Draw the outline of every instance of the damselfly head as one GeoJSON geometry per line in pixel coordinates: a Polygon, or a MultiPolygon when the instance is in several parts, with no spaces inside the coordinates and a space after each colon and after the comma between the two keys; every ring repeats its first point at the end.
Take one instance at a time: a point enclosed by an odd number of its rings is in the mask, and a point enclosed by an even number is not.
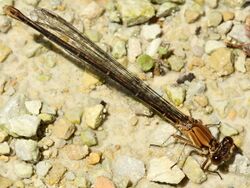
{"type": "Polygon", "coordinates": [[[233,156],[237,148],[235,144],[234,143],[232,138],[227,136],[221,141],[213,154],[212,153],[211,162],[214,164],[219,165],[225,162],[230,160],[233,156]]]}

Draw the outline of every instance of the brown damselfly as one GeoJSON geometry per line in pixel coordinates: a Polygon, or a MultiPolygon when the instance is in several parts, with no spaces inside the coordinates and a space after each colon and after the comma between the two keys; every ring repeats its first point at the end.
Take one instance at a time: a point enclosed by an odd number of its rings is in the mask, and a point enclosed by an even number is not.
{"type": "Polygon", "coordinates": [[[84,35],[79,32],[76,28],[59,16],[45,9],[35,9],[32,13],[33,21],[24,15],[17,9],[12,6],[5,6],[5,13],[9,16],[18,20],[38,31],[50,40],[55,43],[66,51],[80,63],[89,65],[93,70],[102,75],[104,75],[117,83],[129,91],[134,96],[148,106],[151,110],[155,112],[164,119],[173,124],[184,136],[173,135],[175,138],[197,149],[206,159],[202,166],[203,169],[207,169],[210,164],[220,165],[230,159],[235,152],[236,146],[231,137],[225,137],[219,142],[211,133],[207,126],[203,124],[201,120],[197,120],[184,114],[158,94],[140,79],[126,70],[123,66],[84,35]]]}

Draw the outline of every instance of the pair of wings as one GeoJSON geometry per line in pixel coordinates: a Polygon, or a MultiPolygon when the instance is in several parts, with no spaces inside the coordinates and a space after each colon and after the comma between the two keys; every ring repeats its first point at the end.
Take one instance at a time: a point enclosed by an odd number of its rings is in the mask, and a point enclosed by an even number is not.
{"type": "Polygon", "coordinates": [[[86,64],[93,69],[114,81],[128,90],[133,95],[162,117],[170,122],[174,124],[178,123],[183,125],[192,123],[195,120],[179,111],[179,110],[167,101],[140,79],[126,70],[123,66],[107,53],[100,48],[87,37],[79,32],[75,27],[59,16],[45,9],[36,9],[30,13],[33,20],[30,19],[24,15],[17,9],[12,6],[8,6],[5,10],[6,14],[28,25],[41,33],[46,37],[61,47],[74,57],[79,63],[86,64]]]}

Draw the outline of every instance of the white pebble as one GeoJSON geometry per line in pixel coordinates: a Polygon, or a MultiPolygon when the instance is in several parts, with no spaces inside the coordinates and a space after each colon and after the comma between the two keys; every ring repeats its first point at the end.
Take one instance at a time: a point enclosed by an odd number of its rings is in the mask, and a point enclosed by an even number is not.
{"type": "Polygon", "coordinates": [[[40,0],[25,0],[25,3],[32,6],[37,6],[40,0]]]}
{"type": "Polygon", "coordinates": [[[143,162],[137,159],[127,156],[118,156],[113,163],[113,172],[114,176],[125,176],[129,178],[132,182],[134,184],[135,184],[143,177],[145,173],[145,169],[144,164],[143,162]]]}
{"type": "Polygon", "coordinates": [[[129,38],[128,43],[128,58],[129,62],[135,62],[137,56],[139,56],[142,52],[140,40],[136,38],[129,38]]]}
{"type": "Polygon", "coordinates": [[[192,182],[200,184],[200,183],[204,182],[207,178],[206,174],[205,174],[201,168],[199,163],[192,157],[188,157],[183,167],[183,171],[192,182]]]}
{"type": "Polygon", "coordinates": [[[9,119],[17,116],[21,114],[19,113],[25,111],[24,106],[24,96],[22,95],[17,95],[13,97],[7,102],[7,104],[1,109],[0,116],[0,124],[9,124],[9,119]]]}
{"type": "Polygon", "coordinates": [[[250,38],[248,37],[246,33],[245,26],[242,24],[235,24],[231,31],[230,32],[227,36],[228,36],[240,42],[247,43],[249,43],[250,42],[250,38]]]}
{"type": "Polygon", "coordinates": [[[74,180],[76,177],[74,173],[70,171],[71,172],[66,172],[65,174],[65,178],[70,181],[74,180]]]}
{"type": "Polygon", "coordinates": [[[220,41],[212,40],[210,40],[206,42],[205,47],[205,52],[208,54],[210,54],[215,50],[219,48],[226,47],[225,43],[220,41]]]}
{"type": "Polygon", "coordinates": [[[30,178],[33,172],[33,169],[32,164],[24,163],[26,162],[17,161],[16,163],[15,161],[14,168],[14,173],[20,178],[30,178]]]}
{"type": "Polygon", "coordinates": [[[10,152],[10,148],[7,142],[2,142],[4,143],[0,143],[0,155],[3,155],[11,153],[10,152]]]}
{"type": "Polygon", "coordinates": [[[25,161],[37,161],[39,158],[39,152],[38,145],[36,141],[23,139],[17,139],[15,143],[15,151],[18,158],[25,161]]]}
{"type": "Polygon", "coordinates": [[[7,130],[3,129],[0,129],[0,143],[2,143],[4,141],[8,138],[8,134],[7,130]]]}
{"type": "Polygon", "coordinates": [[[158,125],[156,129],[150,134],[149,141],[150,144],[158,145],[160,146],[166,142],[166,140],[168,140],[171,135],[176,132],[176,129],[175,129],[170,125],[167,123],[162,124],[158,125]]]}
{"type": "Polygon", "coordinates": [[[30,113],[36,115],[38,115],[42,106],[42,105],[41,101],[37,100],[33,100],[31,101],[27,101],[25,102],[25,106],[30,113]]]}
{"type": "Polygon", "coordinates": [[[250,85],[249,78],[243,78],[239,80],[239,84],[240,88],[244,91],[250,90],[250,85]]]}
{"type": "Polygon", "coordinates": [[[149,163],[147,178],[148,179],[151,181],[163,183],[176,184],[180,183],[185,176],[184,174],[176,164],[173,168],[171,168],[174,164],[175,163],[167,158],[168,157],[163,156],[165,157],[155,158],[151,159],[149,163]]]}
{"type": "Polygon", "coordinates": [[[237,135],[239,132],[234,128],[228,124],[227,123],[223,123],[220,127],[219,129],[221,133],[225,136],[230,136],[237,135]]]}
{"type": "Polygon", "coordinates": [[[142,28],[141,33],[142,37],[146,39],[146,40],[150,40],[154,39],[160,35],[161,33],[161,29],[159,25],[157,24],[153,24],[149,25],[144,25],[142,28]]]}
{"type": "Polygon", "coordinates": [[[48,172],[52,166],[52,164],[48,161],[40,161],[40,162],[36,164],[36,173],[39,177],[43,177],[47,175],[48,172]]]}
{"type": "Polygon", "coordinates": [[[14,133],[20,136],[30,137],[36,135],[37,130],[40,123],[40,119],[39,117],[27,114],[24,114],[10,119],[9,124],[9,128],[8,126],[9,131],[14,133]]]}
{"type": "Polygon", "coordinates": [[[229,166],[229,172],[231,172],[247,175],[249,176],[250,174],[250,161],[248,157],[247,159],[247,157],[240,154],[236,154],[235,158],[234,163],[229,166]]]}
{"type": "Polygon", "coordinates": [[[93,1],[87,5],[82,12],[82,15],[88,18],[89,19],[93,19],[98,17],[102,14],[104,10],[99,4],[94,1],[93,1]]]}
{"type": "Polygon", "coordinates": [[[242,51],[238,51],[237,56],[238,54],[238,56],[235,62],[235,69],[240,72],[245,73],[246,71],[245,63],[246,61],[246,54],[242,51]]]}
{"type": "Polygon", "coordinates": [[[233,23],[232,21],[227,21],[225,22],[224,22],[217,27],[218,32],[221,34],[226,34],[232,29],[233,23]]]}
{"type": "Polygon", "coordinates": [[[149,43],[149,44],[146,50],[146,54],[152,57],[153,57],[157,54],[158,50],[158,49],[160,46],[162,42],[162,39],[161,38],[157,38],[155,39],[149,43]]]}
{"type": "Polygon", "coordinates": [[[87,126],[93,129],[94,129],[98,128],[101,124],[104,118],[104,112],[103,114],[104,108],[104,106],[100,104],[86,108],[84,112],[85,122],[87,126]]]}

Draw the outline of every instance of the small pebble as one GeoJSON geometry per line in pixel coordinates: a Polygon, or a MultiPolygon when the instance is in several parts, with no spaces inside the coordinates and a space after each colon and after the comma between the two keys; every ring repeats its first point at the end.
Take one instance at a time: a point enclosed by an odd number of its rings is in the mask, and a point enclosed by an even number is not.
{"type": "Polygon", "coordinates": [[[209,127],[209,129],[213,136],[218,139],[219,135],[219,130],[217,126],[213,126],[209,127]]]}
{"type": "Polygon", "coordinates": [[[207,16],[208,22],[208,26],[211,27],[217,27],[222,21],[222,14],[220,12],[216,11],[214,11],[210,12],[207,16]]]}
{"type": "Polygon", "coordinates": [[[101,159],[101,153],[99,152],[91,152],[87,158],[87,163],[91,165],[94,165],[99,163],[101,159]]]}
{"type": "Polygon", "coordinates": [[[16,188],[25,188],[25,185],[23,181],[21,180],[19,180],[15,182],[13,186],[16,188]]]}
{"type": "Polygon", "coordinates": [[[56,115],[57,113],[57,112],[56,108],[52,107],[45,103],[42,105],[41,113],[51,114],[52,115],[56,115]]]}
{"type": "MultiPolygon", "coordinates": [[[[33,184],[35,188],[36,186],[37,188],[40,187],[38,188],[42,187],[40,188],[45,188],[46,186],[44,182],[40,179],[35,179],[33,184]]],[[[25,188],[24,186],[23,188],[25,188]]]]}
{"type": "Polygon", "coordinates": [[[95,42],[99,42],[101,40],[102,36],[103,35],[99,32],[95,30],[87,30],[86,29],[85,34],[91,41],[95,42]]]}
{"type": "Polygon", "coordinates": [[[14,173],[20,178],[29,178],[31,177],[33,173],[33,169],[32,164],[29,164],[24,162],[16,161],[14,164],[14,173]]]}
{"type": "Polygon", "coordinates": [[[206,85],[205,82],[201,81],[196,81],[196,80],[194,81],[189,83],[189,86],[187,91],[187,95],[188,97],[186,98],[190,98],[196,95],[202,94],[204,93],[206,89],[206,85]]]}
{"type": "Polygon", "coordinates": [[[29,5],[36,7],[40,1],[41,0],[25,0],[24,2],[29,5]]]}
{"type": "Polygon", "coordinates": [[[165,124],[159,124],[155,130],[153,130],[149,137],[149,143],[155,145],[162,146],[166,141],[166,140],[170,138],[172,134],[174,134],[176,131],[176,129],[171,126],[167,123],[163,123],[165,124]]]}
{"type": "Polygon", "coordinates": [[[23,50],[24,55],[28,58],[33,58],[31,57],[37,56],[41,54],[42,54],[43,48],[44,47],[40,44],[35,42],[28,42],[25,46],[23,50]]]}
{"type": "Polygon", "coordinates": [[[14,182],[11,180],[7,178],[0,176],[0,179],[1,185],[3,188],[7,188],[11,187],[11,186],[14,182]]]}
{"type": "Polygon", "coordinates": [[[245,73],[246,71],[245,63],[246,61],[246,54],[242,51],[237,51],[237,58],[234,65],[236,70],[240,72],[245,73]]]}
{"type": "Polygon", "coordinates": [[[105,107],[101,104],[99,104],[85,108],[84,112],[84,116],[85,122],[87,126],[93,129],[97,129],[102,123],[105,117],[104,111],[105,107]]]}
{"type": "Polygon", "coordinates": [[[133,184],[136,184],[145,174],[145,170],[144,163],[141,161],[137,159],[128,156],[124,156],[120,155],[122,156],[118,156],[114,161],[112,165],[113,167],[112,166],[114,176],[124,176],[128,177],[133,184]]]}
{"type": "Polygon", "coordinates": [[[75,131],[75,126],[70,122],[66,119],[64,118],[62,118],[58,120],[54,123],[54,126],[52,130],[52,134],[56,136],[58,138],[64,139],[68,139],[72,136],[75,131]]]}
{"type": "Polygon", "coordinates": [[[25,115],[19,115],[21,116],[14,117],[9,120],[9,128],[8,126],[9,131],[13,133],[18,135],[19,136],[31,137],[36,135],[38,127],[39,127],[40,123],[40,118],[36,116],[27,114],[23,114],[25,115]]]}
{"type": "Polygon", "coordinates": [[[41,81],[42,82],[46,82],[50,80],[51,79],[51,75],[46,73],[42,73],[38,75],[37,80],[41,81]]]}
{"type": "Polygon", "coordinates": [[[239,117],[242,118],[246,118],[248,111],[246,108],[243,107],[239,109],[239,117]]]}
{"type": "Polygon", "coordinates": [[[236,7],[241,7],[245,1],[246,0],[223,0],[223,2],[222,0],[223,4],[229,7],[235,8],[236,7]]]}
{"type": "Polygon", "coordinates": [[[67,180],[72,181],[74,180],[76,176],[75,175],[73,172],[70,171],[65,173],[65,177],[67,180]]]}
{"type": "Polygon", "coordinates": [[[153,6],[149,1],[145,0],[136,1],[132,0],[127,0],[125,1],[117,1],[117,6],[118,10],[120,13],[123,23],[124,23],[129,26],[130,26],[146,22],[147,21],[156,14],[153,6]]]}
{"type": "Polygon", "coordinates": [[[147,179],[148,179],[151,181],[163,183],[175,184],[179,184],[185,176],[185,174],[181,171],[177,165],[175,165],[172,169],[172,167],[174,164],[174,162],[170,161],[167,157],[163,156],[165,157],[155,158],[151,159],[149,162],[149,166],[147,170],[148,171],[147,175],[147,179]]]}
{"type": "Polygon", "coordinates": [[[66,145],[64,148],[65,151],[67,156],[70,160],[79,160],[87,156],[89,152],[88,146],[87,145],[81,146],[82,145],[69,144],[71,145],[66,145]]]}
{"type": "Polygon", "coordinates": [[[147,47],[146,51],[145,53],[150,56],[153,57],[155,57],[157,54],[159,48],[162,42],[162,39],[161,38],[157,38],[153,40],[152,40],[147,47]]]}
{"type": "Polygon", "coordinates": [[[54,163],[51,170],[49,172],[45,178],[45,182],[49,185],[52,186],[58,184],[63,177],[63,176],[67,170],[61,163],[54,163]]]}
{"type": "Polygon", "coordinates": [[[169,16],[174,13],[180,10],[179,6],[177,4],[170,2],[166,2],[162,4],[161,4],[159,8],[158,7],[156,16],[159,17],[165,17],[169,16]]]}
{"type": "Polygon", "coordinates": [[[103,176],[100,176],[96,178],[93,188],[116,188],[115,184],[108,178],[103,176]]]}
{"type": "Polygon", "coordinates": [[[11,22],[10,18],[9,18],[5,16],[1,16],[0,14],[0,32],[4,33],[8,32],[11,27],[11,22]]]}
{"type": "Polygon", "coordinates": [[[182,68],[183,68],[185,64],[185,60],[182,58],[178,56],[172,55],[169,59],[168,57],[168,62],[171,68],[171,70],[178,72],[180,72],[182,68]]]}
{"type": "Polygon", "coordinates": [[[65,113],[65,117],[73,124],[80,124],[81,122],[81,118],[84,110],[81,108],[70,108],[66,110],[65,113]]]}
{"type": "Polygon", "coordinates": [[[201,168],[199,163],[192,157],[189,156],[185,162],[185,163],[183,167],[183,171],[190,180],[195,183],[200,184],[206,180],[207,178],[206,174],[205,174],[201,168]]]}
{"type": "Polygon", "coordinates": [[[117,59],[119,59],[126,55],[127,51],[126,50],[126,42],[120,39],[116,39],[112,46],[112,56],[117,59]]]}
{"type": "Polygon", "coordinates": [[[4,142],[8,137],[9,136],[7,130],[0,128],[0,143],[4,142]]]}
{"type": "Polygon", "coordinates": [[[217,49],[220,48],[226,47],[225,43],[220,41],[212,40],[210,40],[206,42],[205,47],[205,52],[208,54],[210,54],[217,49]]]}
{"type": "Polygon", "coordinates": [[[219,128],[220,132],[225,136],[233,136],[238,134],[239,132],[234,128],[228,124],[227,123],[223,123],[219,128]]]}
{"type": "Polygon", "coordinates": [[[99,17],[104,12],[104,8],[100,6],[97,2],[93,1],[92,1],[83,9],[85,10],[81,11],[81,14],[85,17],[89,19],[94,19],[99,17]]]}
{"type": "Polygon", "coordinates": [[[52,166],[52,164],[48,161],[41,161],[37,163],[35,167],[36,171],[36,174],[40,177],[45,177],[52,166]]]}
{"type": "Polygon", "coordinates": [[[0,41],[0,50],[1,48],[0,53],[0,63],[4,62],[7,58],[12,52],[12,50],[5,44],[0,41]]]}
{"type": "Polygon", "coordinates": [[[52,123],[55,121],[56,117],[55,116],[51,114],[42,113],[37,116],[41,119],[42,122],[47,124],[52,123]]]}
{"type": "Polygon", "coordinates": [[[224,76],[229,75],[234,72],[233,59],[233,54],[231,50],[232,49],[224,48],[218,48],[209,56],[208,61],[208,65],[220,76],[224,76]]]}
{"type": "Polygon", "coordinates": [[[128,58],[129,62],[135,62],[135,61],[137,57],[138,56],[142,53],[141,44],[139,39],[132,37],[130,39],[129,37],[128,44],[128,48],[127,46],[128,52],[128,58]]]}
{"type": "Polygon", "coordinates": [[[132,126],[136,126],[138,122],[139,121],[138,116],[133,116],[133,117],[129,119],[129,124],[132,126]]]}
{"type": "Polygon", "coordinates": [[[248,175],[249,177],[250,173],[250,161],[248,157],[247,159],[247,157],[240,154],[236,154],[235,158],[234,163],[229,166],[229,172],[231,172],[239,174],[248,175]]]}
{"type": "Polygon", "coordinates": [[[56,66],[58,60],[57,56],[58,58],[57,54],[51,51],[48,51],[48,52],[44,54],[46,63],[45,65],[49,68],[52,68],[56,66]]]}
{"type": "Polygon", "coordinates": [[[23,139],[17,139],[15,143],[15,151],[18,158],[24,161],[36,161],[38,160],[40,155],[39,154],[38,143],[36,141],[23,139]]]}
{"type": "Polygon", "coordinates": [[[10,148],[7,142],[2,142],[4,143],[0,143],[0,155],[6,155],[10,153],[10,148]]]}
{"type": "Polygon", "coordinates": [[[86,188],[90,187],[89,183],[85,177],[81,177],[77,176],[76,177],[74,181],[74,185],[78,186],[76,187],[81,187],[86,188]]]}
{"type": "Polygon", "coordinates": [[[138,57],[136,61],[137,63],[140,67],[142,71],[147,72],[149,71],[153,68],[155,63],[154,59],[150,56],[146,54],[143,54],[139,56],[138,57]]]}
{"type": "Polygon", "coordinates": [[[194,97],[195,102],[196,102],[202,107],[206,107],[209,103],[208,102],[208,98],[204,95],[198,95],[194,97]]]}
{"type": "Polygon", "coordinates": [[[161,34],[161,29],[159,25],[157,24],[153,24],[149,25],[143,25],[141,30],[141,34],[144,39],[149,40],[155,39],[157,37],[161,34]]]}
{"type": "Polygon", "coordinates": [[[231,20],[233,20],[235,16],[235,14],[233,12],[229,11],[223,11],[222,13],[223,19],[225,22],[231,20]]]}
{"type": "Polygon", "coordinates": [[[82,89],[84,92],[88,92],[93,89],[98,85],[100,84],[100,80],[94,75],[89,73],[90,72],[84,72],[83,76],[82,83],[83,84],[82,89]]]}
{"type": "Polygon", "coordinates": [[[169,99],[177,106],[182,105],[184,101],[186,96],[186,90],[183,88],[179,86],[167,85],[164,86],[164,91],[165,91],[169,99]]]}
{"type": "Polygon", "coordinates": [[[196,21],[202,16],[203,12],[204,11],[200,8],[202,7],[197,4],[193,4],[193,5],[185,10],[184,15],[186,22],[190,24],[195,22],[196,21]]]}
{"type": "Polygon", "coordinates": [[[250,83],[248,78],[244,78],[239,80],[239,84],[240,88],[244,91],[246,91],[250,90],[250,83]]]}
{"type": "Polygon", "coordinates": [[[25,106],[30,113],[36,115],[38,115],[42,106],[42,102],[39,100],[35,100],[31,101],[27,101],[25,102],[25,106]]]}
{"type": "Polygon", "coordinates": [[[97,143],[97,139],[96,135],[94,131],[89,129],[85,129],[87,130],[83,130],[81,133],[81,137],[80,135],[82,143],[90,147],[96,145],[97,143]]]}
{"type": "Polygon", "coordinates": [[[231,30],[233,26],[233,22],[231,21],[227,21],[225,22],[224,22],[217,27],[217,29],[220,35],[221,34],[227,34],[231,30]]]}
{"type": "Polygon", "coordinates": [[[232,29],[228,34],[227,36],[232,38],[239,42],[245,43],[249,43],[250,42],[250,38],[248,37],[246,32],[245,27],[243,24],[235,24],[232,29]]]}
{"type": "Polygon", "coordinates": [[[217,7],[218,5],[218,1],[220,0],[210,0],[206,1],[206,2],[210,8],[214,8],[213,9],[217,7]]]}

